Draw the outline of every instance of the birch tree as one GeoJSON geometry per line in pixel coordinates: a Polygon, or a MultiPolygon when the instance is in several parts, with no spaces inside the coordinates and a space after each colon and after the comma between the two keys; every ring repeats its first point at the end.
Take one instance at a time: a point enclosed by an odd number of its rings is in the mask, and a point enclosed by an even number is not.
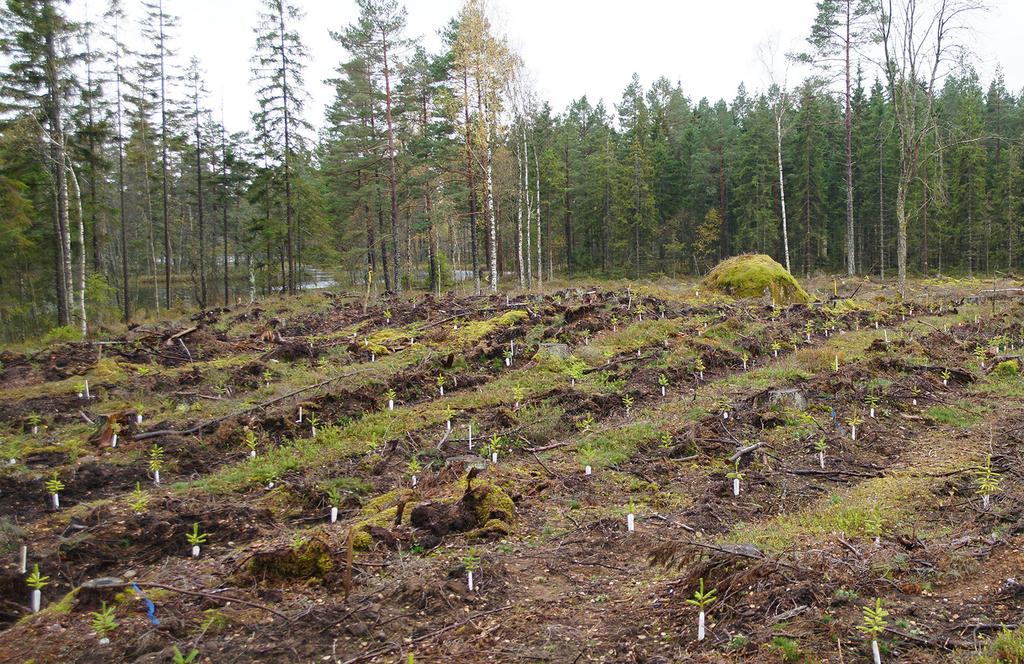
{"type": "Polygon", "coordinates": [[[887,78],[899,150],[895,212],[897,227],[898,288],[901,296],[906,297],[907,259],[907,238],[910,215],[908,211],[908,198],[924,157],[923,153],[934,130],[934,99],[936,87],[948,71],[951,62],[962,60],[967,53],[962,38],[969,14],[985,7],[979,0],[877,0],[877,39],[881,43],[883,54],[882,66],[887,78]]]}

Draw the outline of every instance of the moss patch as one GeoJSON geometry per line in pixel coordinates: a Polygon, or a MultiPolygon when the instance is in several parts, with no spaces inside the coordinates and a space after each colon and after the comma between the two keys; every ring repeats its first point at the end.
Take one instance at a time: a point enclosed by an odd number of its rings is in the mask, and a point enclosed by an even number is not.
{"type": "Polygon", "coordinates": [[[329,547],[323,541],[314,538],[290,545],[287,549],[256,553],[247,565],[247,575],[254,580],[266,582],[297,580],[318,581],[334,568],[334,563],[329,547]]]}
{"type": "Polygon", "coordinates": [[[770,294],[773,304],[810,303],[811,298],[795,279],[785,268],[770,257],[763,254],[748,254],[727,259],[718,264],[705,278],[702,283],[703,288],[723,293],[738,298],[753,298],[762,297],[766,291],[770,294]]]}

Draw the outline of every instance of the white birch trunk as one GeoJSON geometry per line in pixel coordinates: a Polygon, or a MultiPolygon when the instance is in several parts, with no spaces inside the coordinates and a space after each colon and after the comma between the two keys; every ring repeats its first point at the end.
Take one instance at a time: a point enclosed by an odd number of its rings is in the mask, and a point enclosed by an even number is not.
{"type": "Polygon", "coordinates": [[[787,271],[791,271],[789,246],[788,237],[788,230],[784,183],[782,149],[782,115],[781,112],[776,115],[777,139],[777,159],[779,176],[780,196],[785,263],[787,271]]]}

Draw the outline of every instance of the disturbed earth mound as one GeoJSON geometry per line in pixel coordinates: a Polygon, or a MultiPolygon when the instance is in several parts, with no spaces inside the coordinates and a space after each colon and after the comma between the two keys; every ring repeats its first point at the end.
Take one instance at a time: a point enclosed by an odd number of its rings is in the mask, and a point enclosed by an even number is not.
{"type": "Polygon", "coordinates": [[[790,273],[780,264],[767,255],[761,254],[746,254],[727,259],[718,264],[705,278],[702,284],[704,288],[723,293],[738,298],[770,297],[772,303],[779,305],[810,302],[811,298],[790,273]]]}

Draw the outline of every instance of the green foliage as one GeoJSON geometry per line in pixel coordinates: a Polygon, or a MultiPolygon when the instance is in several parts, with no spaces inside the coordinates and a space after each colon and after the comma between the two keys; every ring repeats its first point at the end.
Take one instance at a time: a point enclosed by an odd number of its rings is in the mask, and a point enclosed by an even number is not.
{"type": "Polygon", "coordinates": [[[778,652],[784,662],[799,662],[802,657],[798,642],[794,639],[781,636],[777,636],[772,639],[771,644],[772,649],[778,652]]]}
{"type": "Polygon", "coordinates": [[[92,619],[90,624],[95,633],[102,638],[106,637],[118,627],[118,623],[114,616],[114,608],[108,606],[105,601],[101,603],[101,610],[91,613],[92,619]]]}
{"type": "Polygon", "coordinates": [[[45,488],[48,494],[58,494],[66,488],[64,484],[60,479],[55,472],[45,483],[45,488]]]}
{"type": "Polygon", "coordinates": [[[709,606],[717,600],[716,594],[716,590],[712,589],[705,591],[704,581],[703,577],[699,579],[699,587],[694,593],[693,597],[686,599],[686,603],[697,607],[699,611],[705,612],[709,606]]]}
{"type": "Polygon", "coordinates": [[[861,624],[855,628],[862,632],[872,640],[876,640],[885,630],[888,623],[885,619],[889,614],[882,606],[882,602],[880,598],[874,598],[874,606],[870,605],[863,608],[863,619],[861,624]]]}
{"type": "Polygon", "coordinates": [[[186,539],[190,546],[196,546],[201,545],[207,542],[208,534],[199,532],[199,526],[197,522],[194,522],[192,531],[185,535],[186,539]]]}
{"type": "Polygon", "coordinates": [[[1010,378],[1018,376],[1020,373],[1020,366],[1017,360],[1010,359],[999,363],[993,371],[994,374],[1002,378],[1010,378]]]}
{"type": "Polygon", "coordinates": [[[199,651],[193,648],[187,654],[183,654],[177,645],[173,646],[172,663],[175,664],[193,664],[198,659],[199,651]]]}
{"type": "Polygon", "coordinates": [[[68,325],[52,329],[41,338],[41,343],[46,346],[51,346],[55,344],[76,342],[81,340],[81,334],[80,330],[72,326],[68,325]]]}
{"type": "Polygon", "coordinates": [[[25,581],[28,587],[34,590],[40,590],[49,584],[49,577],[41,575],[39,565],[35,564],[32,571],[25,581]]]}

